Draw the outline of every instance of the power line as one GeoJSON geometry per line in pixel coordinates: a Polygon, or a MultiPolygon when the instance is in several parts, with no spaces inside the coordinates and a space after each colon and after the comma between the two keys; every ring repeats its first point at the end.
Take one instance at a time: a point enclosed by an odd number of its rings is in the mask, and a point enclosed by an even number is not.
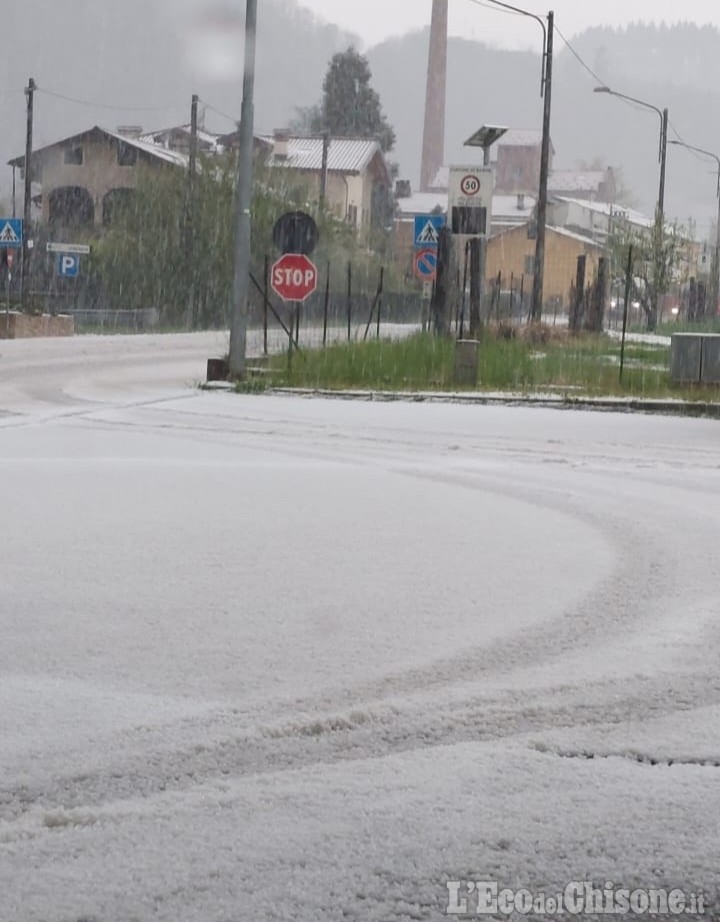
{"type": "Polygon", "coordinates": [[[237,125],[238,123],[238,119],[218,109],[209,103],[204,99],[200,97],[200,102],[202,102],[205,108],[211,111],[232,122],[237,125]]]}
{"type": "Polygon", "coordinates": [[[94,108],[115,111],[142,112],[165,112],[171,110],[181,108],[176,104],[156,107],[136,106],[119,106],[76,98],[37,86],[37,91],[49,96],[79,105],[94,108]]]}
{"type": "Polygon", "coordinates": [[[467,0],[469,2],[495,12],[504,13],[507,15],[520,16],[524,16],[525,14],[517,11],[489,4],[480,0],[467,0]]]}
{"type": "Polygon", "coordinates": [[[555,26],[555,30],[566,46],[580,64],[600,85],[604,85],[605,82],[590,68],[568,39],[564,35],[556,24],[555,26]]]}
{"type": "Polygon", "coordinates": [[[671,129],[675,135],[677,140],[681,142],[681,144],[686,144],[684,139],[677,130],[673,124],[669,119],[668,124],[671,129]]]}
{"type": "MultiPolygon", "coordinates": [[[[592,70],[572,44],[565,36],[556,23],[554,29],[565,45],[579,63],[593,78],[598,84],[603,85],[604,81],[592,70]]],[[[509,15],[520,16],[527,15],[520,12],[488,4],[482,0],[468,0],[474,4],[498,12],[503,12],[509,15]]]]}

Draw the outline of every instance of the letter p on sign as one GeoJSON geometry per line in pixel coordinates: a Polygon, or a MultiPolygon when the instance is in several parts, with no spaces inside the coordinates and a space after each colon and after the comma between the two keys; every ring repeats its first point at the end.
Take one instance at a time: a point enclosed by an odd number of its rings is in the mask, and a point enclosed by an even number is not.
{"type": "Polygon", "coordinates": [[[80,265],[80,259],[78,255],[62,253],[57,256],[56,267],[56,275],[67,278],[74,278],[79,275],[80,265]]]}

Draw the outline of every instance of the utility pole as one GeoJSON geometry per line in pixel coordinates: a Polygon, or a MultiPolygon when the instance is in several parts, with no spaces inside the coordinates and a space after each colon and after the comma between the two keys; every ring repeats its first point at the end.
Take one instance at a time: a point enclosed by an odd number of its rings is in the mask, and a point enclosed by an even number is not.
{"type": "Polygon", "coordinates": [[[648,329],[653,330],[657,323],[660,298],[665,292],[665,282],[666,270],[664,250],[664,208],[669,116],[667,108],[661,109],[652,104],[634,97],[617,92],[606,86],[599,86],[594,89],[595,93],[608,94],[655,112],[660,117],[660,144],[659,151],[660,173],[660,180],[653,238],[653,253],[654,272],[650,310],[648,318],[648,329]]]}
{"type": "Polygon", "coordinates": [[[241,377],[245,374],[247,335],[249,284],[251,252],[251,209],[253,186],[254,104],[257,12],[257,0],[247,0],[246,7],[243,94],[239,139],[236,200],[236,222],[234,276],[232,296],[229,365],[230,376],[241,377]]]}
{"type": "Polygon", "coordinates": [[[322,133],[323,146],[322,151],[321,179],[320,192],[320,198],[319,203],[321,212],[325,209],[327,194],[328,169],[330,142],[330,134],[327,130],[322,133]]]}
{"type": "Polygon", "coordinates": [[[664,205],[665,195],[669,114],[668,108],[664,108],[661,114],[660,159],[660,179],[656,220],[656,235],[655,242],[656,248],[654,274],[654,294],[652,308],[652,316],[648,326],[651,331],[656,328],[661,310],[661,300],[666,292],[667,282],[667,267],[664,249],[665,235],[665,209],[664,205]]]}
{"type": "Polygon", "coordinates": [[[548,186],[550,159],[550,138],[554,35],[554,11],[547,13],[547,37],[545,59],[544,86],[544,107],[539,191],[537,207],[537,229],[531,309],[531,317],[534,322],[540,322],[542,315],[543,301],[546,228],[547,218],[548,186]]]}
{"type": "Polygon", "coordinates": [[[31,232],[32,176],[33,127],[34,117],[34,94],[36,90],[36,83],[31,76],[25,91],[27,107],[26,138],[24,188],[24,209],[23,214],[24,218],[22,250],[21,255],[21,308],[24,312],[26,305],[26,283],[29,258],[29,236],[31,232]]]}
{"type": "Polygon", "coordinates": [[[191,101],[191,113],[189,158],[187,186],[186,237],[185,244],[187,249],[185,253],[189,284],[188,301],[188,326],[190,330],[194,330],[196,319],[195,292],[195,227],[196,205],[196,183],[198,140],[198,110],[199,96],[194,94],[191,101]]]}
{"type": "Polygon", "coordinates": [[[666,175],[668,135],[669,112],[668,108],[664,108],[662,112],[662,120],[660,146],[660,162],[661,166],[660,173],[660,181],[658,203],[658,208],[661,219],[661,224],[664,225],[664,221],[665,209],[664,205],[665,197],[666,175]]]}
{"type": "Polygon", "coordinates": [[[691,145],[679,140],[673,140],[668,143],[690,150],[714,160],[717,166],[717,181],[716,185],[717,205],[717,219],[715,241],[711,266],[709,292],[709,297],[712,315],[716,314],[720,292],[720,156],[713,152],[691,145]]]}

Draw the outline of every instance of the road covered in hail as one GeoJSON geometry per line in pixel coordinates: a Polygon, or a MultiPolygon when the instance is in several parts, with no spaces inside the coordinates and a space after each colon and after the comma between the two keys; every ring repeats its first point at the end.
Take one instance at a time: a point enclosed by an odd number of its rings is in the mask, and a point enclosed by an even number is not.
{"type": "Polygon", "coordinates": [[[644,919],[665,893],[690,917],[720,918],[717,854],[720,801],[720,592],[718,585],[720,428],[708,420],[537,409],[246,396],[198,391],[206,359],[227,348],[224,335],[97,338],[0,343],[0,919],[4,922],[230,922],[236,920],[429,920],[462,917],[532,917],[530,898],[556,918],[573,918],[595,898],[616,909],[631,892],[631,907],[644,919]]]}

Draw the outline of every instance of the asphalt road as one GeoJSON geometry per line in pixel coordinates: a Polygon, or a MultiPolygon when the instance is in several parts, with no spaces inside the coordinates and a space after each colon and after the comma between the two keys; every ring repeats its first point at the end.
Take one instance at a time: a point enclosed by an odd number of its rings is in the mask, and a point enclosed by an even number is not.
{"type": "MultiPolygon", "coordinates": [[[[543,409],[339,401],[200,392],[206,358],[226,350],[222,334],[0,342],[0,922],[442,919],[452,907],[476,919],[477,880],[538,894],[564,893],[567,885],[638,890],[632,905],[642,911],[647,888],[682,889],[691,918],[705,901],[705,919],[720,919],[717,818],[720,814],[719,434],[716,421],[543,409]]],[[[484,918],[577,918],[577,903],[554,915],[485,913],[484,918]]]]}

